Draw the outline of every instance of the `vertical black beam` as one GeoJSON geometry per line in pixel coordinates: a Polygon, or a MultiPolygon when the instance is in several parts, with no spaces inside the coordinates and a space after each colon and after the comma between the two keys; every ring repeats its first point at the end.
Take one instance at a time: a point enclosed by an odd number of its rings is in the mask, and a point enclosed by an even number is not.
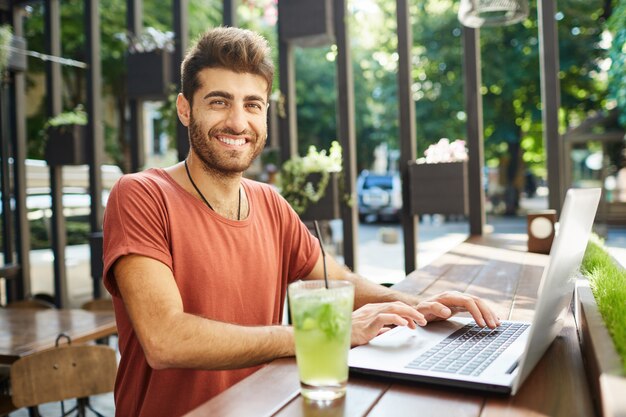
{"type": "Polygon", "coordinates": [[[466,132],[467,130],[469,160],[468,161],[469,220],[471,235],[482,235],[486,220],[484,206],[484,190],[482,184],[484,160],[483,124],[482,97],[480,92],[481,82],[481,60],[480,56],[479,29],[463,28],[464,77],[465,95],[465,109],[467,117],[466,132]]]}
{"type": "MultiPolygon", "coordinates": [[[[178,91],[180,91],[181,85],[180,76],[181,78],[181,70],[180,66],[184,57],[188,43],[188,0],[173,0],[173,23],[175,35],[175,47],[172,72],[172,83],[176,86],[178,91]]],[[[177,121],[176,137],[178,156],[179,161],[185,159],[189,151],[189,143],[188,139],[187,128],[177,121]]]]}
{"type": "MultiPolygon", "coordinates": [[[[51,219],[51,241],[54,258],[54,290],[55,304],[59,307],[67,305],[68,297],[65,258],[66,236],[66,230],[62,199],[63,193],[62,166],[50,166],[51,208],[52,212],[51,219]]],[[[45,14],[45,45],[46,53],[55,56],[61,56],[60,5],[60,0],[52,0],[44,2],[45,14]]],[[[52,117],[62,112],[62,81],[60,64],[52,61],[46,61],[46,103],[48,116],[52,117]]]]}
{"type": "Polygon", "coordinates": [[[268,138],[266,144],[265,149],[279,149],[280,145],[279,139],[280,137],[279,133],[278,120],[278,101],[270,97],[267,120],[268,138]]]}
{"type": "MultiPolygon", "coordinates": [[[[11,194],[10,169],[9,162],[11,155],[10,142],[9,138],[10,134],[8,115],[10,111],[8,104],[8,89],[4,80],[0,80],[0,155],[1,169],[0,176],[2,195],[2,231],[4,263],[3,267],[8,267],[14,265],[15,260],[14,253],[15,255],[13,220],[13,210],[11,206],[11,194]]],[[[19,285],[15,275],[7,274],[7,301],[11,301],[19,298],[19,285]]]]}
{"type": "Polygon", "coordinates": [[[413,41],[408,4],[408,0],[396,0],[398,47],[399,60],[398,71],[399,131],[400,152],[399,169],[402,181],[402,191],[403,205],[401,218],[403,227],[405,270],[407,274],[415,270],[417,265],[416,257],[417,253],[417,231],[418,223],[416,217],[410,211],[410,196],[408,168],[408,162],[416,159],[416,145],[415,110],[411,92],[411,88],[413,81],[411,75],[411,52],[413,41]]]}
{"type": "MultiPolygon", "coordinates": [[[[337,68],[337,86],[338,90],[337,103],[338,108],[337,127],[337,134],[341,141],[343,160],[344,193],[351,196],[351,201],[357,201],[355,189],[356,177],[356,142],[354,112],[354,88],[348,28],[346,22],[346,0],[334,0],[333,4],[334,28],[338,53],[336,62],[337,68]]],[[[357,265],[357,243],[358,217],[356,204],[352,205],[342,204],[344,263],[349,268],[355,270],[357,265]]]]}
{"type": "MultiPolygon", "coordinates": [[[[13,79],[11,96],[12,118],[12,137],[14,157],[14,165],[13,170],[14,178],[16,226],[16,249],[17,261],[20,266],[20,273],[17,279],[17,298],[21,299],[31,293],[30,268],[30,229],[27,214],[26,198],[27,192],[25,161],[27,156],[26,135],[26,94],[25,73],[21,71],[11,73],[13,79]]],[[[20,7],[13,7],[13,28],[15,36],[23,36],[23,23],[24,9],[20,7]]]]}
{"type": "MultiPolygon", "coordinates": [[[[88,143],[89,181],[91,202],[90,209],[90,228],[93,235],[101,232],[103,217],[102,192],[102,173],[101,168],[104,145],[102,124],[101,71],[100,51],[101,47],[100,33],[99,0],[84,0],[85,53],[87,64],[87,94],[86,109],[88,117],[87,132],[88,143]]],[[[102,271],[95,271],[92,267],[93,291],[94,298],[99,298],[101,294],[102,271]]],[[[91,246],[91,256],[99,256],[100,250],[91,246]]]]}
{"type": "Polygon", "coordinates": [[[549,208],[555,209],[559,214],[565,191],[563,185],[563,164],[561,163],[563,147],[559,130],[558,114],[560,106],[560,84],[558,76],[559,66],[558,38],[555,15],[556,11],[556,0],[538,0],[539,35],[541,88],[542,103],[543,137],[547,158],[547,179],[549,191],[549,208]]]}
{"type": "MultiPolygon", "coordinates": [[[[11,111],[9,99],[9,88],[7,84],[8,79],[0,72],[0,174],[2,235],[3,251],[4,258],[3,263],[0,267],[0,276],[6,278],[6,291],[7,301],[11,301],[18,298],[18,282],[17,278],[18,268],[15,262],[15,232],[13,218],[14,213],[11,202],[12,194],[12,186],[10,172],[11,169],[10,162],[12,156],[11,141],[10,120],[9,115],[11,111]]],[[[6,23],[7,17],[3,11],[0,15],[0,23],[6,23]]]]}
{"type": "Polygon", "coordinates": [[[237,0],[223,0],[223,26],[237,27],[237,16],[236,12],[237,4],[237,0]]]}
{"type": "Polygon", "coordinates": [[[143,15],[142,0],[127,0],[126,3],[127,8],[126,13],[127,24],[127,28],[130,32],[131,35],[138,35],[141,33],[143,26],[143,15]]]}
{"type": "MultiPolygon", "coordinates": [[[[279,77],[280,96],[277,104],[278,110],[278,121],[280,144],[280,159],[283,163],[298,153],[297,114],[295,84],[295,72],[294,47],[281,36],[281,31],[278,29],[279,63],[279,77]]],[[[280,13],[281,9],[279,6],[279,14],[278,23],[280,26],[281,18],[280,13]]]]}
{"type": "MultiPolygon", "coordinates": [[[[136,172],[140,170],[145,163],[144,140],[143,117],[143,109],[141,100],[135,99],[130,99],[128,104],[130,113],[129,124],[129,131],[130,135],[128,142],[130,146],[131,162],[131,171],[136,172]]],[[[141,34],[143,26],[142,0],[127,0],[127,30],[130,35],[137,36],[141,34]]]]}
{"type": "MultiPolygon", "coordinates": [[[[44,3],[45,23],[45,47],[47,53],[56,56],[61,56],[61,42],[60,19],[60,0],[52,0],[44,3]]],[[[59,63],[51,61],[45,61],[46,69],[46,100],[48,116],[53,117],[62,111],[62,88],[61,67],[59,63]]]]}

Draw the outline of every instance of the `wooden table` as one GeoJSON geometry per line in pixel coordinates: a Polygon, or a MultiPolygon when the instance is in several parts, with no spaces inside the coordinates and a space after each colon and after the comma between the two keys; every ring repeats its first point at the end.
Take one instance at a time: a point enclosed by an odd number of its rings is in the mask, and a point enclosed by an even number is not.
{"type": "MultiPolygon", "coordinates": [[[[54,309],[38,310],[1,308],[0,313],[0,364],[10,364],[22,357],[40,351],[54,347],[57,336],[61,333],[67,334],[71,339],[73,343],[81,343],[111,335],[116,333],[116,323],[113,311],[95,312],[78,309],[54,309]]],[[[63,338],[60,343],[68,343],[63,338]]]]}
{"type": "MultiPolygon", "coordinates": [[[[318,406],[304,401],[300,395],[297,369],[294,358],[277,360],[191,412],[187,416],[308,416],[417,416],[424,417],[479,416],[483,417],[500,416],[593,416],[594,412],[583,365],[574,321],[571,313],[564,328],[514,397],[419,383],[397,382],[375,377],[350,376],[346,398],[325,406],[318,406]]],[[[548,256],[526,252],[526,237],[518,235],[492,235],[471,238],[426,267],[412,273],[394,287],[399,290],[419,293],[425,296],[448,290],[459,290],[489,299],[502,319],[532,320],[538,285],[548,256]]]]}

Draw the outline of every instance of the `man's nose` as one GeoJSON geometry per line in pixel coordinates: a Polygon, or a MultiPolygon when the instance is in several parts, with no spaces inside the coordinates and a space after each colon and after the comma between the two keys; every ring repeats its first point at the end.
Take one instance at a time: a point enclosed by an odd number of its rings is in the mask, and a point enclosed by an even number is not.
{"type": "Polygon", "coordinates": [[[247,118],[245,110],[237,106],[233,106],[228,113],[226,122],[227,126],[235,132],[240,132],[244,131],[247,127],[247,118]]]}

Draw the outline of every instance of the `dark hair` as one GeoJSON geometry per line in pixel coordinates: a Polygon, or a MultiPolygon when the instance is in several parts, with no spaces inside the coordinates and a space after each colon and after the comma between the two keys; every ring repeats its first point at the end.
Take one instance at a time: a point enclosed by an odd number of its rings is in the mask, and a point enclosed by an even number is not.
{"type": "Polygon", "coordinates": [[[261,76],[267,81],[268,97],[271,92],[274,72],[274,67],[271,57],[270,48],[267,40],[257,33],[244,29],[229,27],[218,27],[207,31],[198,39],[196,43],[188,52],[181,66],[181,87],[183,95],[191,103],[194,94],[200,85],[197,75],[200,71],[206,68],[221,68],[240,73],[249,73],[261,76]]]}

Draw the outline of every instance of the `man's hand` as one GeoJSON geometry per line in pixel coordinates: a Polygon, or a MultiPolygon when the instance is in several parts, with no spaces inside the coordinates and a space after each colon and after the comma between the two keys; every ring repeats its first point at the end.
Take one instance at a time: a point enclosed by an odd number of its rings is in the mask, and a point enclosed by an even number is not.
{"type": "Polygon", "coordinates": [[[351,345],[355,346],[368,343],[374,337],[390,329],[388,326],[407,326],[411,328],[416,328],[416,325],[424,326],[428,323],[423,314],[413,307],[399,301],[397,302],[392,302],[369,304],[363,306],[352,313],[352,326],[351,345]]]}
{"type": "Polygon", "coordinates": [[[462,311],[468,311],[472,316],[478,325],[482,327],[487,326],[492,329],[500,325],[500,320],[487,304],[485,301],[475,296],[469,295],[455,291],[450,291],[441,293],[420,302],[416,307],[423,315],[428,322],[432,321],[445,320],[462,311]]]}

